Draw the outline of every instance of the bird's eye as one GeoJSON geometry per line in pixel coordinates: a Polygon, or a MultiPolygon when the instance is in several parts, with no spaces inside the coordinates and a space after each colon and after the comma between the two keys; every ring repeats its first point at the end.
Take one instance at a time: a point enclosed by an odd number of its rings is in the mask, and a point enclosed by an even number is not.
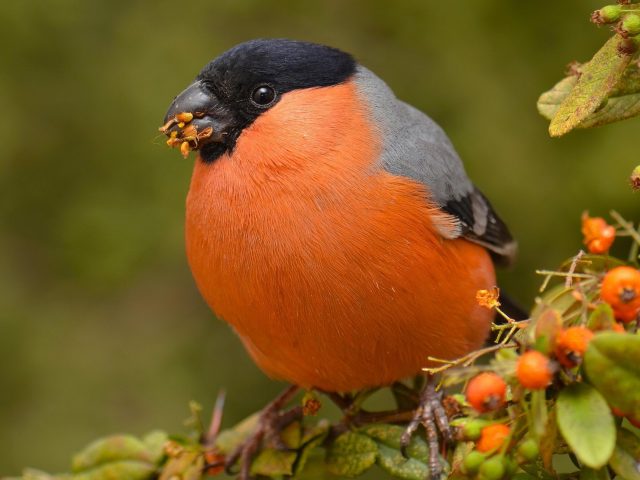
{"type": "Polygon", "coordinates": [[[257,106],[261,107],[265,107],[271,105],[274,101],[276,97],[276,93],[274,89],[267,85],[263,85],[258,87],[252,92],[251,97],[252,102],[257,106]]]}

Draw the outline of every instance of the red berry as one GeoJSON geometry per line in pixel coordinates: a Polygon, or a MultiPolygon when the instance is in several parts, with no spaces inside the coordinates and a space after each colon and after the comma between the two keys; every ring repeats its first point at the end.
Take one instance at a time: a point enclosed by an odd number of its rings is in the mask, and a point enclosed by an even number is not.
{"type": "Polygon", "coordinates": [[[574,367],[580,363],[590,341],[594,335],[591,330],[583,326],[574,326],[563,330],[558,334],[555,352],[559,362],[564,366],[570,368],[574,367]]]}
{"type": "Polygon", "coordinates": [[[476,449],[480,452],[488,452],[496,450],[501,447],[509,436],[510,432],[509,426],[502,424],[493,424],[484,427],[481,433],[481,436],[476,445],[476,449]]]}
{"type": "Polygon", "coordinates": [[[611,305],[617,318],[626,323],[637,318],[640,311],[640,270],[631,267],[621,266],[611,270],[605,275],[601,289],[601,298],[611,305]]]}
{"type": "Polygon", "coordinates": [[[606,253],[614,242],[616,233],[614,227],[610,225],[601,217],[589,217],[588,212],[584,212],[582,216],[582,228],[581,230],[584,236],[584,244],[586,245],[589,252],[595,254],[601,254],[606,253]]]}
{"type": "Polygon", "coordinates": [[[516,370],[516,374],[519,381],[525,388],[534,390],[539,389],[544,389],[548,386],[552,379],[553,373],[552,365],[550,359],[543,354],[534,350],[523,353],[518,360],[516,370]]]}
{"type": "Polygon", "coordinates": [[[491,372],[484,372],[472,378],[469,382],[466,389],[466,395],[467,401],[471,404],[473,408],[480,412],[485,412],[495,410],[504,405],[506,392],[506,382],[498,375],[491,372]]]}

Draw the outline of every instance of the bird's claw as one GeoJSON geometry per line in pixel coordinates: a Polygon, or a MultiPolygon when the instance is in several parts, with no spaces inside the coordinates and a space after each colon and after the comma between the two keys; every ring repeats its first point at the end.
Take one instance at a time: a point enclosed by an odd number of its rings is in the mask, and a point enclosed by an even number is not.
{"type": "Polygon", "coordinates": [[[295,386],[291,386],[261,411],[256,429],[242,444],[225,459],[225,470],[228,474],[233,475],[232,469],[238,463],[240,468],[238,476],[239,480],[249,480],[251,476],[251,465],[255,455],[262,444],[267,444],[278,450],[285,451],[292,450],[284,442],[280,434],[284,428],[302,417],[302,406],[297,406],[285,411],[281,410],[299,389],[295,386]]]}
{"type": "Polygon", "coordinates": [[[446,412],[442,404],[442,392],[436,391],[436,384],[430,376],[420,396],[419,404],[411,421],[402,435],[400,445],[400,451],[405,458],[408,458],[407,449],[416,430],[421,425],[425,428],[429,452],[429,464],[430,480],[439,480],[443,477],[444,473],[443,467],[439,457],[440,443],[439,438],[441,436],[445,444],[451,443],[453,437],[446,412]]]}

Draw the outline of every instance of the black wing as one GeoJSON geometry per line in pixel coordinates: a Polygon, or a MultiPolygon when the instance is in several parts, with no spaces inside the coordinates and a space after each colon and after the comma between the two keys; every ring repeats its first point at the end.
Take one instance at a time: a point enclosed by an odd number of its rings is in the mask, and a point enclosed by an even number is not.
{"type": "Polygon", "coordinates": [[[517,250],[517,244],[505,224],[496,213],[488,200],[476,187],[470,193],[458,199],[450,200],[442,206],[443,210],[457,218],[460,223],[461,231],[461,236],[488,249],[497,264],[510,265],[514,261],[517,250]]]}

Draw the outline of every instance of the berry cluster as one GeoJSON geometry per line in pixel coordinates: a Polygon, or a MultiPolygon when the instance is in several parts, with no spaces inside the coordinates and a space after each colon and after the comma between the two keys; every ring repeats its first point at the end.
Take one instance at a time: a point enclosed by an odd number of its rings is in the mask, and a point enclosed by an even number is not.
{"type": "Polygon", "coordinates": [[[640,16],[636,11],[625,8],[625,5],[618,4],[616,5],[609,5],[593,12],[591,18],[592,22],[598,25],[612,25],[614,30],[621,38],[621,42],[618,48],[621,54],[631,54],[637,51],[640,41],[640,16]]]}
{"type": "MultiPolygon", "coordinates": [[[[542,452],[547,425],[547,409],[552,407],[561,391],[575,384],[590,381],[584,377],[582,364],[591,341],[600,332],[634,333],[640,323],[640,270],[606,255],[616,236],[616,228],[600,217],[590,217],[586,212],[582,218],[582,229],[589,252],[606,256],[578,256],[560,272],[553,272],[565,281],[539,300],[526,327],[514,335],[510,342],[503,341],[498,352],[488,365],[475,366],[459,371],[458,381],[467,381],[463,397],[458,397],[463,416],[452,421],[458,430],[458,438],[469,445],[457,470],[466,477],[481,480],[497,480],[511,477],[520,470],[535,469],[536,462],[550,462],[551,455],[548,444],[546,454],[542,452]]],[[[640,419],[614,406],[615,398],[608,403],[614,415],[626,418],[632,425],[640,427],[640,419]]],[[[485,295],[478,295],[479,304],[498,309],[497,305],[486,301],[485,295]]],[[[512,325],[526,323],[512,321],[512,325]]]]}

